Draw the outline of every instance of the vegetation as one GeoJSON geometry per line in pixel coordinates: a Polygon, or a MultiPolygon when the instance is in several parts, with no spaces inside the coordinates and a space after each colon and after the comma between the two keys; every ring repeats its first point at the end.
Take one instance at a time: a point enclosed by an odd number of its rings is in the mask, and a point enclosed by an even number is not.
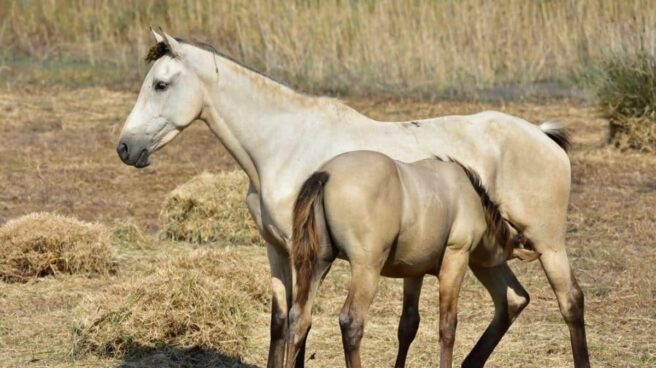
{"type": "Polygon", "coordinates": [[[609,140],[618,148],[630,148],[648,151],[656,150],[656,55],[643,50],[637,52],[612,55],[602,62],[593,79],[596,88],[596,92],[599,108],[602,113],[610,122],[609,140]]]}
{"type": "Polygon", "coordinates": [[[11,282],[26,282],[35,278],[51,275],[80,273],[85,274],[108,274],[115,271],[115,265],[109,243],[109,237],[107,229],[102,225],[82,222],[77,219],[44,212],[30,214],[8,222],[0,230],[0,281],[11,282]]]}
{"type": "MultiPolygon", "coordinates": [[[[139,170],[124,166],[115,154],[116,135],[135,101],[135,92],[98,89],[41,88],[0,90],[0,130],[4,144],[0,149],[0,224],[34,211],[50,211],[106,224],[111,232],[114,255],[120,271],[108,278],[78,274],[39,278],[29,283],[0,283],[0,366],[15,367],[34,366],[54,368],[87,367],[231,367],[266,366],[269,339],[270,277],[266,248],[255,246],[217,247],[215,243],[201,244],[163,240],[154,237],[164,197],[180,184],[205,170],[213,172],[238,170],[233,160],[204,124],[193,124],[171,144],[153,156],[152,166],[139,170]],[[236,333],[234,345],[220,339],[234,324],[238,309],[251,321],[246,330],[236,333]],[[231,350],[243,358],[226,358],[231,350]],[[236,314],[220,314],[233,307],[236,314]]],[[[567,101],[509,102],[502,105],[482,102],[347,99],[348,103],[367,114],[386,121],[446,114],[465,114],[492,109],[538,121],[546,117],[561,121],[571,130],[575,143],[570,153],[573,180],[566,247],[586,299],[586,320],[592,366],[656,367],[656,357],[653,261],[656,257],[653,236],[656,232],[654,183],[656,155],[598,148],[606,132],[604,121],[592,109],[567,101]]],[[[512,262],[511,267],[531,295],[531,302],[493,353],[489,365],[501,367],[572,367],[571,349],[567,330],[552,291],[539,264],[512,262]]],[[[350,279],[349,263],[338,260],[327,276],[317,300],[307,351],[308,367],[336,367],[344,364],[338,320],[350,279]]],[[[396,354],[396,330],[401,310],[402,280],[386,279],[379,285],[362,345],[363,363],[373,367],[390,366],[396,354]]],[[[490,322],[494,306],[487,292],[474,277],[467,277],[462,291],[454,359],[460,363],[490,322]]],[[[422,322],[409,356],[409,367],[438,366],[438,280],[427,276],[420,306],[422,322]]],[[[226,187],[226,196],[242,199],[247,185],[241,179],[226,187]]],[[[238,216],[227,221],[223,229],[242,229],[243,221],[238,216]]]]}
{"type": "Polygon", "coordinates": [[[247,347],[255,313],[266,309],[260,302],[269,289],[261,286],[267,278],[265,269],[258,265],[259,272],[253,272],[253,262],[239,257],[229,250],[214,251],[198,250],[189,255],[162,262],[149,275],[113,286],[97,297],[89,299],[78,310],[80,316],[73,329],[73,352],[76,356],[91,353],[103,356],[121,357],[125,355],[140,355],[156,350],[164,350],[165,354],[175,353],[165,348],[212,350],[231,358],[241,357],[247,347]]]}
{"type": "Polygon", "coordinates": [[[220,241],[226,244],[247,245],[258,244],[262,241],[245,204],[245,195],[248,184],[248,179],[242,171],[231,171],[221,173],[216,175],[205,172],[191,179],[187,182],[179,186],[167,196],[160,216],[161,230],[161,236],[166,239],[202,243],[220,241]]]}
{"type": "Polygon", "coordinates": [[[0,57],[4,65],[0,79],[6,83],[39,83],[48,82],[82,84],[123,83],[134,87],[147,66],[140,60],[151,43],[148,26],[161,26],[170,34],[208,42],[245,63],[307,92],[433,97],[446,96],[466,97],[481,92],[513,97],[520,91],[545,90],[553,92],[571,88],[576,76],[608,52],[629,49],[640,39],[651,45],[656,44],[656,8],[650,0],[526,1],[522,0],[405,1],[314,1],[300,0],[282,3],[263,0],[190,1],[120,0],[96,1],[92,7],[87,1],[4,0],[0,14],[0,43],[3,47],[0,57]]]}

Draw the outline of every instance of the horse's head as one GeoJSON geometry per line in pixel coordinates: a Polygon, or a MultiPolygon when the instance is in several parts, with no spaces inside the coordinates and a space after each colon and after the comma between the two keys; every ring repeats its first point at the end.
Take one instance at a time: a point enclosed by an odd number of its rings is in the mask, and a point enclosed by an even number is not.
{"type": "Polygon", "coordinates": [[[117,146],[117,153],[125,164],[141,168],[148,166],[150,154],[162,147],[173,139],[179,133],[199,117],[202,111],[204,99],[204,88],[198,72],[190,66],[188,60],[191,56],[185,45],[165,33],[159,34],[153,31],[157,43],[150,51],[146,60],[154,62],[144,80],[137,100],[123,127],[117,146]]]}

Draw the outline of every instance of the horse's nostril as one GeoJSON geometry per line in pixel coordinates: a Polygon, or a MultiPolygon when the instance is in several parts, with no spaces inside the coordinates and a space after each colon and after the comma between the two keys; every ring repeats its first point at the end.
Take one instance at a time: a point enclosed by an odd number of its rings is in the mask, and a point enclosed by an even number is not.
{"type": "Polygon", "coordinates": [[[125,143],[119,143],[117,146],[117,152],[120,158],[124,161],[129,157],[129,153],[127,144],[125,143]]]}

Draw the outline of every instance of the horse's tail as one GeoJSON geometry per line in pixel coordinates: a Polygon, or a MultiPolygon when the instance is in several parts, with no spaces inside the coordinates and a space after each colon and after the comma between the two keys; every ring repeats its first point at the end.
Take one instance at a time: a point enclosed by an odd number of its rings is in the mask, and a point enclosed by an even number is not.
{"type": "Polygon", "coordinates": [[[527,262],[532,261],[539,258],[540,254],[534,250],[532,242],[518,231],[514,236],[510,224],[501,214],[499,209],[499,205],[492,200],[487,190],[483,185],[479,175],[472,169],[455,160],[450,159],[462,168],[480,198],[482,206],[484,210],[486,223],[488,228],[488,233],[493,235],[496,242],[503,248],[506,259],[517,258],[527,262]]]}
{"type": "Polygon", "coordinates": [[[297,289],[296,302],[303,304],[307,302],[314,270],[321,251],[322,243],[329,239],[325,219],[323,201],[324,187],[329,178],[329,174],[325,172],[316,172],[306,180],[302,186],[294,205],[293,214],[292,245],[292,258],[296,273],[296,283],[297,289]]]}
{"type": "Polygon", "coordinates": [[[539,125],[542,132],[555,142],[566,152],[568,151],[571,145],[570,133],[566,130],[562,124],[557,122],[546,121],[539,125]]]}

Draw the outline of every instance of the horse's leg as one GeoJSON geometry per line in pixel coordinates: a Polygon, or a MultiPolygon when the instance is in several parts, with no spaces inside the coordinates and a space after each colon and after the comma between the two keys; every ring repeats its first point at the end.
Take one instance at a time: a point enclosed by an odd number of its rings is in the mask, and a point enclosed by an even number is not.
{"type": "Polygon", "coordinates": [[[288,309],[291,304],[292,290],[292,271],[288,253],[280,247],[272,244],[278,242],[264,228],[262,220],[260,197],[256,190],[254,185],[250,182],[246,197],[246,203],[250,213],[261,235],[267,243],[267,254],[269,261],[272,283],[272,302],[270,332],[270,343],[267,367],[283,367],[285,350],[288,309]]]}
{"type": "Polygon", "coordinates": [[[409,348],[415,337],[420,323],[420,317],[418,308],[421,289],[423,281],[423,276],[414,278],[405,278],[403,288],[403,309],[401,318],[399,322],[398,335],[399,346],[395,366],[397,368],[401,368],[405,366],[407,356],[409,348]]]}
{"type": "Polygon", "coordinates": [[[585,329],[584,318],[584,295],[578,284],[570,266],[569,261],[564,249],[554,250],[550,250],[541,252],[540,261],[550,283],[556,295],[561,313],[569,329],[575,368],[590,367],[588,352],[585,329]]]}
{"type": "MultiPolygon", "coordinates": [[[[539,224],[529,224],[523,233],[533,242],[535,250],[541,254],[540,262],[558,301],[560,311],[569,329],[574,363],[575,368],[590,367],[584,320],[584,296],[573,273],[565,248],[566,216],[567,202],[563,200],[559,216],[556,208],[550,216],[545,213],[539,224]]],[[[549,208],[545,205],[537,209],[549,208]]]]}
{"type": "Polygon", "coordinates": [[[529,304],[529,295],[519,282],[512,271],[506,263],[493,267],[480,267],[469,265],[475,276],[484,286],[488,291],[493,300],[495,308],[495,313],[493,318],[488,327],[464,361],[462,367],[472,368],[473,367],[483,367],[485,363],[497,345],[518,315],[529,304]]]}
{"type": "Polygon", "coordinates": [[[347,299],[340,312],[339,320],[347,368],[361,368],[360,345],[364,330],[364,325],[370,305],[374,298],[380,276],[380,270],[377,268],[352,264],[352,276],[350,288],[347,299]]]}
{"type": "Polygon", "coordinates": [[[447,247],[442,261],[439,273],[439,305],[440,313],[439,330],[440,352],[440,368],[452,367],[452,358],[457,322],[457,310],[458,298],[461,287],[467,268],[470,253],[459,250],[453,250],[447,247]]]}
{"type": "Polygon", "coordinates": [[[271,270],[272,284],[272,303],[270,333],[270,343],[267,367],[271,368],[278,367],[283,367],[284,363],[287,326],[288,309],[291,304],[292,288],[292,282],[291,269],[288,256],[286,252],[273,245],[268,244],[267,247],[267,253],[271,270]]]}

